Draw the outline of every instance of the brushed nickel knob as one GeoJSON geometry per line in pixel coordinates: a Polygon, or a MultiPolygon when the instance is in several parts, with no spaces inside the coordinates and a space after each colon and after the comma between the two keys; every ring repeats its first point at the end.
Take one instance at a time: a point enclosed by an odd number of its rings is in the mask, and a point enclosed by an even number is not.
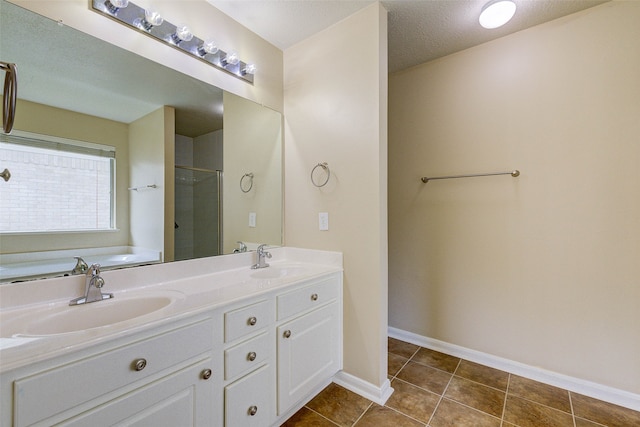
{"type": "Polygon", "coordinates": [[[204,370],[203,370],[201,375],[202,377],[202,379],[207,380],[212,377],[212,370],[210,369],[206,369],[204,370]]]}
{"type": "Polygon", "coordinates": [[[257,357],[257,356],[256,352],[250,352],[249,354],[248,352],[247,359],[250,361],[254,361],[257,357]]]}
{"type": "Polygon", "coordinates": [[[313,301],[317,301],[318,299],[318,294],[315,293],[311,295],[311,300],[313,301]]]}
{"type": "Polygon", "coordinates": [[[252,326],[256,325],[257,321],[257,318],[255,317],[250,317],[247,322],[250,326],[252,326]]]}
{"type": "Polygon", "coordinates": [[[283,334],[284,338],[289,338],[291,335],[291,331],[289,330],[285,330],[283,334]]]}
{"type": "Polygon", "coordinates": [[[132,365],[134,370],[137,371],[141,371],[146,367],[147,363],[146,359],[142,358],[135,360],[132,365]]]}
{"type": "Polygon", "coordinates": [[[248,414],[251,416],[255,416],[258,410],[258,407],[256,406],[250,406],[248,410],[248,414]]]}

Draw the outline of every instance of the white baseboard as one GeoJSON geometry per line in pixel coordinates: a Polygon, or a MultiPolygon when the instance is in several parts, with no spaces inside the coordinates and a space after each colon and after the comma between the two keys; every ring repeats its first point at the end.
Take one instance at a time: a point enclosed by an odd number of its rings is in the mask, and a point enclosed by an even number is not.
{"type": "Polygon", "coordinates": [[[388,336],[394,338],[474,362],[558,387],[590,397],[634,410],[640,411],[640,395],[607,386],[550,371],[463,347],[395,328],[388,327],[388,336]]]}
{"type": "Polygon", "coordinates": [[[370,383],[343,371],[339,371],[333,378],[333,382],[380,405],[384,405],[393,392],[394,391],[390,386],[390,382],[387,378],[381,387],[378,387],[370,383]]]}

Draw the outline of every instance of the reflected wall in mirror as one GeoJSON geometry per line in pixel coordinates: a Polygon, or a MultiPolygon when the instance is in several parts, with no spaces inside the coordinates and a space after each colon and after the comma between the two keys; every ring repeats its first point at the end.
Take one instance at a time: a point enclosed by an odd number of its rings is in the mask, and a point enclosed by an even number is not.
{"type": "MultiPolygon", "coordinates": [[[[232,253],[240,241],[252,246],[261,243],[282,245],[282,119],[280,114],[100,40],[23,9],[4,0],[0,0],[0,24],[3,36],[0,42],[0,60],[17,63],[19,83],[15,130],[71,142],[96,144],[115,148],[113,229],[60,231],[53,229],[35,232],[2,229],[0,237],[0,282],[69,274],[75,265],[74,256],[84,256],[86,262],[99,262],[108,268],[158,261],[170,261],[232,253]],[[254,175],[254,187],[247,194],[239,187],[241,177],[250,170],[254,175]],[[150,258],[137,259],[136,254],[148,251],[154,255],[150,258]]],[[[11,181],[0,184],[0,198],[22,184],[34,184],[29,174],[12,172],[11,181]]],[[[29,209],[41,209],[50,217],[74,215],[55,208],[50,202],[29,209]]],[[[11,143],[2,147],[0,162],[8,162],[11,143]]],[[[80,179],[74,187],[64,189],[68,194],[90,185],[80,179]]],[[[53,184],[60,181],[55,173],[47,179],[53,184]]],[[[75,208],[79,215],[84,208],[75,208]]]]}

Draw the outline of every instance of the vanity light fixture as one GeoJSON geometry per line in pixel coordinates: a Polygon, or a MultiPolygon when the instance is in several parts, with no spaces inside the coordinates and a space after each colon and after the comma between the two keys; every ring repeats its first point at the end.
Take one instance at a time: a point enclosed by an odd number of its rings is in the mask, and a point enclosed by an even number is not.
{"type": "Polygon", "coordinates": [[[163,18],[157,10],[153,9],[145,9],[144,12],[144,17],[139,18],[134,21],[134,23],[137,23],[138,28],[141,28],[148,32],[154,27],[159,26],[164,22],[163,18]]]}
{"type": "Polygon", "coordinates": [[[495,1],[491,1],[484,6],[480,15],[479,22],[481,26],[487,29],[492,29],[497,28],[507,23],[514,16],[516,9],[516,4],[511,0],[499,0],[495,1]]]}
{"type": "Polygon", "coordinates": [[[213,54],[211,55],[218,53],[219,49],[219,48],[216,42],[212,39],[206,39],[197,49],[198,54],[202,57],[204,57],[208,54],[213,54]]]}
{"type": "Polygon", "coordinates": [[[127,7],[129,2],[128,0],[105,0],[104,4],[107,9],[114,15],[121,9],[127,7]]]}
{"type": "Polygon", "coordinates": [[[91,0],[93,10],[131,28],[135,29],[167,45],[177,49],[214,67],[245,81],[253,84],[256,65],[241,61],[237,52],[232,50],[226,52],[220,49],[216,42],[209,38],[204,40],[195,36],[185,24],[175,25],[165,20],[159,12],[153,9],[145,9],[127,0],[91,0]]]}
{"type": "Polygon", "coordinates": [[[193,39],[193,35],[190,30],[187,26],[183,24],[176,25],[176,31],[171,35],[171,39],[174,44],[177,45],[184,41],[188,42],[193,39]]]}

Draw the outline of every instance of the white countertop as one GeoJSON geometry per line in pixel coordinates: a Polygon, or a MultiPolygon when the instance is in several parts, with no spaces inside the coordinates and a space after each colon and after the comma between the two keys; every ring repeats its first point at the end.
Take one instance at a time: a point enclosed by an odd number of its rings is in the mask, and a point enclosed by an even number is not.
{"type": "MultiPolygon", "coordinates": [[[[283,247],[269,249],[273,256],[267,269],[253,270],[249,267],[255,263],[255,252],[244,253],[103,272],[105,285],[102,291],[114,294],[114,300],[159,295],[169,295],[177,297],[173,303],[152,313],[113,324],[64,334],[46,335],[16,335],[11,329],[11,319],[38,307],[67,305],[68,301],[84,293],[84,276],[66,277],[0,285],[0,312],[6,329],[0,324],[0,373],[69,352],[86,348],[111,339],[139,332],[244,299],[289,286],[300,281],[336,272],[342,272],[342,253],[283,247]],[[277,275],[278,271],[287,271],[280,277],[264,277],[277,275]]],[[[89,310],[104,301],[89,304],[80,308],[89,310]]]]}

